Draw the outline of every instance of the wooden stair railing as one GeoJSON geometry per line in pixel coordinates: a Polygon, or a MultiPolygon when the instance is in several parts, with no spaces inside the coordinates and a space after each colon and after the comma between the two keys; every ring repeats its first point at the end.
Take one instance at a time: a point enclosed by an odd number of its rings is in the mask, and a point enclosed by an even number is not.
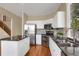
{"type": "Polygon", "coordinates": [[[11,31],[7,25],[2,21],[0,19],[0,27],[6,32],[7,32],[8,35],[11,36],[11,31]]]}

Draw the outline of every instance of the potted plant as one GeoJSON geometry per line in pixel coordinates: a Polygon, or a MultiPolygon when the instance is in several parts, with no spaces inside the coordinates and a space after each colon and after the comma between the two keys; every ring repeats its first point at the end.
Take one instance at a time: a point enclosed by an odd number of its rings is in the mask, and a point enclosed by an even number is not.
{"type": "Polygon", "coordinates": [[[57,35],[57,39],[59,39],[61,43],[65,42],[63,40],[64,33],[62,32],[58,32],[57,35]]]}
{"type": "Polygon", "coordinates": [[[77,32],[79,31],[79,4],[73,4],[72,7],[73,7],[72,11],[73,9],[72,14],[72,18],[71,27],[73,31],[73,35],[74,41],[75,42],[77,32]]]}
{"type": "Polygon", "coordinates": [[[77,32],[79,31],[79,21],[77,17],[75,17],[72,21],[71,26],[73,30],[73,34],[74,42],[75,42],[77,32]]]}
{"type": "MultiPolygon", "coordinates": [[[[72,17],[71,27],[73,31],[73,39],[74,43],[76,39],[77,39],[76,34],[79,34],[77,33],[79,30],[79,4],[74,4],[76,3],[72,4],[72,10],[71,14],[72,12],[71,16],[72,15],[71,19],[72,17]]],[[[75,52],[75,46],[73,49],[73,55],[75,52]]]]}
{"type": "Polygon", "coordinates": [[[59,37],[63,37],[64,33],[63,35],[63,32],[58,32],[57,35],[59,37]]]}

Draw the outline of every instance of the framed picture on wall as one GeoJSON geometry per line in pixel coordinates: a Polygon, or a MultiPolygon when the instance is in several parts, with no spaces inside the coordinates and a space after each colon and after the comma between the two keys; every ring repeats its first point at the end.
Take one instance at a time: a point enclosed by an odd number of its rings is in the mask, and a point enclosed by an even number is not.
{"type": "Polygon", "coordinates": [[[6,15],[3,15],[3,21],[6,21],[6,15]]]}

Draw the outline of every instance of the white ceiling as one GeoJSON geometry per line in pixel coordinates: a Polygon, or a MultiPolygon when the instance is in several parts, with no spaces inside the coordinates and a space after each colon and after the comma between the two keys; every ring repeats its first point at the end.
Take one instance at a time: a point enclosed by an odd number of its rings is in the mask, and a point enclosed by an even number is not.
{"type": "Polygon", "coordinates": [[[57,10],[60,5],[60,3],[23,3],[25,4],[19,3],[10,3],[2,4],[4,3],[1,4],[0,2],[0,6],[8,10],[9,11],[10,11],[15,14],[21,17],[22,15],[22,7],[24,12],[25,13],[29,16],[43,16],[48,15],[55,12],[57,10]]]}

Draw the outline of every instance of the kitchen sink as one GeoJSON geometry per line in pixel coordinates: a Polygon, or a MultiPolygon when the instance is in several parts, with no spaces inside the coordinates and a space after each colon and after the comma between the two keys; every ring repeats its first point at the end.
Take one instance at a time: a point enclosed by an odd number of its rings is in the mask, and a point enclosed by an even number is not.
{"type": "Polygon", "coordinates": [[[66,46],[70,47],[72,45],[69,43],[59,43],[58,45],[62,47],[66,46]]]}

